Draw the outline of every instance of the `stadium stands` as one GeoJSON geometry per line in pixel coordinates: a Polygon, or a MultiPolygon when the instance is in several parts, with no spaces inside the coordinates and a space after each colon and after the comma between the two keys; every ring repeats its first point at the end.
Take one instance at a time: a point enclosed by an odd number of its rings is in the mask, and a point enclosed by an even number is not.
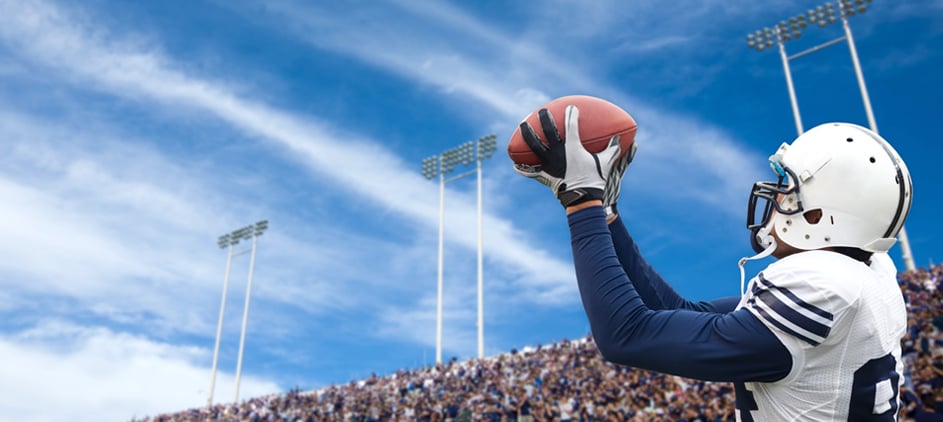
{"type": "MultiPolygon", "coordinates": [[[[495,421],[735,421],[732,386],[727,383],[703,382],[615,365],[602,361],[590,336],[573,341],[564,340],[548,346],[528,347],[490,358],[453,361],[433,367],[399,371],[385,376],[378,376],[308,392],[295,391],[250,399],[236,404],[223,404],[145,418],[141,422],[200,421],[468,421],[474,420],[495,421]]],[[[943,264],[900,274],[899,280],[909,311],[909,330],[902,344],[907,371],[903,395],[902,421],[922,421],[943,420],[943,264]]]]}

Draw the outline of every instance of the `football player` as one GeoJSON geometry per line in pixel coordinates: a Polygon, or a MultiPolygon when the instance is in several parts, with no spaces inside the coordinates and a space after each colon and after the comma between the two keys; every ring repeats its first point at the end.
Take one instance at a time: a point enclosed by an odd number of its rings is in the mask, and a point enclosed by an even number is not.
{"type": "Polygon", "coordinates": [[[597,346],[604,357],[611,362],[702,380],[734,382],[739,421],[896,421],[903,370],[899,346],[906,327],[906,311],[893,262],[887,255],[911,208],[911,176],[897,152],[878,133],[847,123],[827,123],[814,128],[779,148],[769,160],[778,181],[756,183],[750,195],[747,223],[757,255],[740,261],[742,291],[744,261],[772,255],[777,259],[751,279],[742,296],[692,303],[677,294],[644,259],[615,209],[623,174],[636,149],[620,155],[618,139],[597,155],[585,151],[579,139],[579,109],[570,105],[565,112],[565,143],[561,139],[548,110],[538,112],[546,139],[541,141],[526,121],[520,125],[525,141],[542,162],[537,166],[514,165],[517,172],[549,186],[566,209],[580,294],[597,346]]]}

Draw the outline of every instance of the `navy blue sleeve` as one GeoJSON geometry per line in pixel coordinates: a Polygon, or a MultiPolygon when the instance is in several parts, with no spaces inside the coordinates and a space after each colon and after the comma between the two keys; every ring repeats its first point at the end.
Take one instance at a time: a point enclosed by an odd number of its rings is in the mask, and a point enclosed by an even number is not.
{"type": "Polygon", "coordinates": [[[758,319],[745,309],[726,313],[704,312],[683,309],[653,310],[647,306],[623,270],[615,251],[602,207],[591,207],[568,215],[577,278],[582,301],[598,348],[607,360],[621,364],[686,377],[712,381],[749,381],[770,382],[782,379],[791,370],[792,360],[787,348],[758,319]]]}
{"type": "Polygon", "coordinates": [[[609,224],[612,240],[620,263],[624,271],[629,278],[647,307],[657,310],[666,309],[684,309],[705,312],[729,312],[735,309],[739,301],[739,297],[727,297],[710,301],[692,302],[685,299],[676,292],[654,269],[642,256],[638,247],[628,232],[619,215],[615,220],[609,224]]]}

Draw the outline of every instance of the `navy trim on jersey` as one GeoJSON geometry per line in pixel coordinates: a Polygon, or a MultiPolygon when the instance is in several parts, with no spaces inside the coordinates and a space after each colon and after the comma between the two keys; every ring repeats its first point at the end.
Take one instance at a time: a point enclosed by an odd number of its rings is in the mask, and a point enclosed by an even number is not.
{"type": "Polygon", "coordinates": [[[751,292],[753,296],[748,302],[748,306],[759,313],[762,318],[779,329],[814,346],[821,344],[828,336],[834,316],[830,313],[801,299],[787,288],[777,286],[768,280],[761,271],[757,278],[758,282],[753,287],[751,292]],[[818,316],[821,320],[816,320],[813,315],[818,316]],[[764,290],[760,285],[766,287],[764,290]]]}
{"type": "Polygon", "coordinates": [[[834,319],[834,315],[829,312],[816,306],[806,302],[797,296],[788,289],[782,287],[776,286],[767,279],[765,277],[761,271],[758,276],[759,281],[769,288],[773,288],[781,292],[797,305],[802,307],[822,317],[831,321],[834,319]]]}
{"type": "MultiPolygon", "coordinates": [[[[619,261],[602,206],[593,206],[568,215],[575,268],[582,301],[597,347],[606,359],[617,363],[664,373],[711,381],[730,381],[773,382],[786,378],[792,367],[792,357],[784,345],[762,321],[746,308],[730,312],[700,311],[684,309],[650,309],[619,261]]],[[[657,294],[660,289],[650,283],[656,278],[640,278],[637,282],[641,288],[657,294]]],[[[674,304],[687,302],[678,296],[670,300],[674,304]]],[[[729,298],[717,303],[729,307],[729,298]]],[[[659,300],[669,299],[663,292],[659,300]]]]}
{"type": "Polygon", "coordinates": [[[826,325],[813,320],[807,317],[780,300],[769,290],[764,290],[751,300],[758,299],[767,305],[772,311],[801,328],[824,339],[830,331],[830,327],[826,325]]]}
{"type": "MultiPolygon", "coordinates": [[[[768,322],[781,330],[814,346],[818,346],[821,342],[815,340],[802,334],[783,324],[774,318],[763,309],[752,305],[751,309],[756,311],[768,322]]],[[[751,298],[750,304],[755,304],[751,298]]]]}

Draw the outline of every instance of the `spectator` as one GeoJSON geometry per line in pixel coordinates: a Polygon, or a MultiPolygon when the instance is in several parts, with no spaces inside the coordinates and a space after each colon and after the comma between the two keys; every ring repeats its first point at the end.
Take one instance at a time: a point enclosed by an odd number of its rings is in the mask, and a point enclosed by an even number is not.
{"type": "MultiPolygon", "coordinates": [[[[735,420],[731,384],[698,381],[615,365],[602,360],[591,337],[576,340],[563,339],[557,344],[519,349],[491,358],[449,362],[427,368],[399,370],[387,376],[373,374],[366,379],[306,392],[293,389],[285,393],[254,398],[235,404],[224,404],[143,418],[141,422],[210,421],[419,421],[542,421],[546,420],[597,421],[620,421],[723,422],[735,420]]],[[[943,421],[943,336],[936,324],[943,319],[943,264],[924,270],[901,273],[898,278],[909,312],[909,335],[904,339],[905,361],[909,373],[902,388],[901,421],[943,421]]]]}

